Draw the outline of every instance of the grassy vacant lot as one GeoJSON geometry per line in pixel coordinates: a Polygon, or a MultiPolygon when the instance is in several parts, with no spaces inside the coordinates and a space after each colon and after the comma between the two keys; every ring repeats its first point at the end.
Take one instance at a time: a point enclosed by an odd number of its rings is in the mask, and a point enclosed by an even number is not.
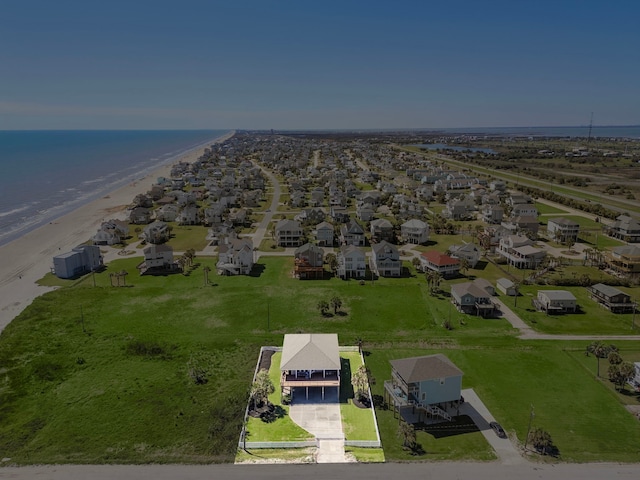
{"type": "MultiPolygon", "coordinates": [[[[445,294],[435,298],[428,293],[424,275],[367,282],[332,280],[301,281],[291,278],[292,258],[262,258],[253,277],[210,277],[212,285],[204,286],[203,265],[213,266],[216,259],[206,258],[189,276],[139,277],[134,269],[140,258],[117,260],[96,277],[96,288],[90,276],[37,299],[0,334],[0,452],[17,464],[38,463],[233,462],[256,359],[261,345],[281,345],[284,333],[311,332],[338,332],[340,344],[352,344],[357,336],[365,340],[366,361],[377,381],[373,394],[382,394],[382,382],[390,376],[389,359],[443,351],[464,371],[463,388],[473,387],[503,426],[522,442],[526,431],[531,403],[536,409],[535,424],[549,430],[565,461],[639,461],[640,426],[624,408],[621,396],[601,381],[572,352],[582,352],[586,342],[525,342],[516,338],[510,325],[505,320],[486,320],[453,312],[445,294]],[[322,317],[316,305],[337,295],[344,301],[340,312],[322,317]],[[110,287],[109,272],[128,270],[127,287],[110,287]],[[455,329],[446,331],[441,324],[451,314],[455,329]],[[207,382],[197,385],[192,374],[198,374],[207,382]]],[[[417,434],[426,454],[414,458],[400,448],[396,421],[388,410],[377,411],[386,460],[455,459],[491,459],[493,454],[479,433],[461,426],[453,432],[431,431],[417,434]]],[[[618,342],[625,356],[640,357],[638,342],[618,342]]],[[[583,315],[584,322],[599,322],[590,315],[583,315]]],[[[587,329],[599,333],[601,325],[587,329]]]]}
{"type": "Polygon", "coordinates": [[[507,303],[520,317],[537,330],[547,333],[559,334],[606,335],[624,335],[640,333],[640,318],[636,320],[635,332],[631,327],[634,314],[614,314],[594,301],[590,299],[587,289],[583,287],[556,287],[529,285],[521,287],[521,295],[517,302],[517,307],[513,309],[513,299],[509,299],[507,303]],[[539,290],[565,290],[573,293],[580,308],[579,313],[573,313],[557,315],[547,315],[543,312],[536,312],[530,301],[536,297],[539,290]]]}

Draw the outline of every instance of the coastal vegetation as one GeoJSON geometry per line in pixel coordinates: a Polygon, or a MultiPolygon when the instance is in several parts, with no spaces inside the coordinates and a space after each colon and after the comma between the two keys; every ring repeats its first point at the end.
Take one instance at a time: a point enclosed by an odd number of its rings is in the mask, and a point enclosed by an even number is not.
{"type": "MultiPolygon", "coordinates": [[[[304,282],[291,278],[292,258],[261,258],[259,276],[217,277],[214,285],[204,286],[200,275],[155,277],[129,275],[126,288],[111,288],[109,278],[110,271],[135,271],[136,258],[113,261],[104,272],[97,274],[95,288],[90,275],[64,288],[41,296],[7,327],[0,338],[1,396],[0,450],[15,463],[62,463],[233,462],[260,345],[280,345],[285,332],[338,332],[341,344],[349,344],[359,337],[365,345],[367,366],[378,382],[372,386],[374,396],[382,394],[382,381],[390,377],[389,359],[443,352],[465,372],[463,388],[473,387],[507,431],[522,442],[526,435],[530,404],[536,405],[536,425],[549,431],[564,461],[640,461],[635,446],[640,440],[640,433],[622,404],[634,401],[628,394],[617,392],[607,379],[594,379],[595,358],[584,356],[584,341],[519,340],[505,319],[484,319],[451,311],[445,296],[431,297],[424,276],[379,280],[362,285],[355,281],[329,280],[304,282]],[[349,316],[317,317],[317,301],[338,296],[349,316]],[[188,372],[194,363],[206,372],[206,382],[195,382],[188,372]],[[439,320],[452,314],[454,329],[443,328],[439,320]]],[[[425,451],[422,459],[492,459],[493,454],[481,435],[468,425],[460,425],[449,432],[417,430],[417,441],[425,451]]],[[[378,408],[377,415],[387,461],[416,459],[397,441],[397,420],[389,409],[378,408]]],[[[625,361],[640,360],[637,342],[616,342],[625,361]]],[[[214,266],[214,258],[199,258],[200,268],[214,266]]],[[[587,314],[582,322],[594,321],[587,314]]]]}

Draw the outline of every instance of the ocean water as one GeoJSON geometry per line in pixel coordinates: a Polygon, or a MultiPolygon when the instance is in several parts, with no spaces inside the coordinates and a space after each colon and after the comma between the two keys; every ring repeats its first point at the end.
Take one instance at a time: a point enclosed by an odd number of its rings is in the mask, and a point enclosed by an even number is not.
{"type": "Polygon", "coordinates": [[[0,245],[7,243],[31,230],[73,210],[84,203],[99,197],[166,164],[175,162],[177,158],[190,150],[224,135],[229,130],[209,130],[181,131],[0,131],[0,245]]]}

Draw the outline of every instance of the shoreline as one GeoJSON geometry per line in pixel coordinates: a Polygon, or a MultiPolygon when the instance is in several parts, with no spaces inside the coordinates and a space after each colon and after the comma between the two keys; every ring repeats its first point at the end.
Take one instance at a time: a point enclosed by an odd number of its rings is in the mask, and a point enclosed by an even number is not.
{"type": "Polygon", "coordinates": [[[180,161],[191,163],[199,158],[208,147],[214,144],[223,142],[234,135],[235,130],[203,143],[180,155],[170,159],[142,177],[119,187],[87,202],[47,223],[27,232],[18,238],[0,246],[0,258],[4,259],[0,266],[0,332],[36,298],[55,288],[38,286],[36,282],[51,270],[53,255],[67,252],[90,238],[97,230],[103,221],[113,218],[124,219],[126,210],[137,194],[146,192],[159,176],[168,177],[172,166],[180,161]]]}

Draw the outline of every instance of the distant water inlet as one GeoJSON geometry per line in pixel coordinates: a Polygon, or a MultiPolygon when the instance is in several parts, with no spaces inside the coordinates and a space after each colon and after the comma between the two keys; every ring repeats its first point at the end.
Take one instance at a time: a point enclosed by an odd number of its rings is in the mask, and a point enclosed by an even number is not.
{"type": "Polygon", "coordinates": [[[163,165],[173,163],[188,151],[224,135],[228,131],[212,130],[194,131],[0,131],[0,246],[77,208],[84,203],[100,197],[117,188],[146,175],[163,165]]]}
{"type": "Polygon", "coordinates": [[[461,152],[486,153],[484,154],[495,154],[499,153],[489,148],[466,147],[460,146],[453,146],[445,144],[439,143],[435,143],[433,144],[417,144],[411,146],[422,148],[420,149],[435,150],[447,150],[461,152]]]}

